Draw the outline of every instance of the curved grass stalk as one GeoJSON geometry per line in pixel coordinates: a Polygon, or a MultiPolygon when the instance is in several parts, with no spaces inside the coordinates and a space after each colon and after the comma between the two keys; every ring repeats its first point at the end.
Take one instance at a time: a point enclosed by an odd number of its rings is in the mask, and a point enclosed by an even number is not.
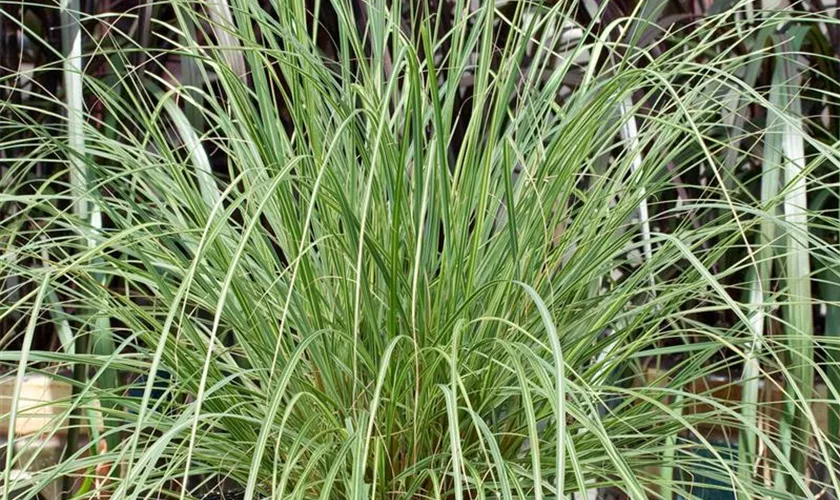
{"type": "Polygon", "coordinates": [[[229,0],[204,0],[211,22],[211,29],[218,40],[218,45],[221,51],[223,58],[232,72],[244,82],[247,81],[246,67],[240,42],[233,33],[236,33],[236,27],[234,23],[234,15],[229,0]]]}
{"type": "MultiPolygon", "coordinates": [[[[759,228],[757,247],[755,253],[758,267],[754,269],[750,291],[749,301],[753,309],[751,313],[751,334],[753,338],[745,359],[742,378],[743,388],[743,416],[758,428],[759,420],[758,402],[761,380],[759,354],[765,343],[764,338],[764,327],[767,320],[767,307],[773,267],[774,249],[776,242],[776,225],[770,220],[761,220],[759,228]]],[[[781,82],[774,82],[770,92],[767,125],[764,132],[764,151],[761,178],[761,203],[765,206],[772,206],[780,190],[782,156],[780,128],[781,122],[777,113],[782,104],[782,93],[781,82]]],[[[746,430],[740,435],[739,448],[741,475],[746,478],[754,474],[754,469],[757,458],[757,439],[751,430],[746,430]]]]}
{"type": "MultiPolygon", "coordinates": [[[[796,405],[810,405],[814,379],[812,363],[814,358],[813,335],[813,319],[811,306],[809,250],[806,236],[809,231],[807,221],[807,187],[805,174],[805,159],[801,118],[801,109],[796,89],[799,78],[795,62],[791,61],[787,51],[795,49],[795,45],[786,40],[780,47],[782,51],[779,57],[776,84],[780,87],[781,101],[787,105],[787,111],[793,119],[785,121],[781,133],[782,171],[785,184],[783,209],[785,220],[791,228],[785,238],[787,252],[785,262],[787,294],[790,298],[785,310],[787,339],[790,347],[791,381],[801,392],[801,401],[789,399],[785,402],[786,426],[781,429],[783,444],[789,454],[791,463],[798,473],[805,474],[809,464],[806,450],[810,449],[812,431],[804,410],[796,405]]],[[[788,491],[794,488],[789,477],[785,477],[784,482],[788,491]]],[[[783,480],[777,474],[777,489],[783,480]]]]}

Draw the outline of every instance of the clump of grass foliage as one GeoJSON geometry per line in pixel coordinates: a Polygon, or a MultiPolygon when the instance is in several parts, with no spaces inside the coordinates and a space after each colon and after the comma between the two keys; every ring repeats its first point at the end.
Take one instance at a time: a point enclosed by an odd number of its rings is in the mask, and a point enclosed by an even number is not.
{"type": "Polygon", "coordinates": [[[616,2],[487,2],[170,0],[124,12],[79,13],[79,2],[46,5],[62,15],[63,45],[54,46],[20,17],[4,19],[50,49],[52,63],[2,74],[2,222],[0,260],[6,373],[20,388],[25,374],[44,373],[75,386],[49,430],[73,436],[61,462],[21,480],[9,471],[27,466],[8,450],[3,488],[33,496],[48,483],[64,477],[67,498],[198,498],[220,479],[240,485],[250,498],[583,498],[591,490],[615,487],[631,498],[692,498],[692,487],[705,481],[745,498],[812,498],[838,485],[836,429],[818,426],[814,403],[838,404],[831,334],[836,316],[837,210],[837,58],[819,42],[838,29],[831,15],[799,9],[760,11],[749,2],[722,2],[700,16],[663,15],[664,2],[642,2],[616,15],[616,2]],[[703,384],[723,372],[744,390],[733,402],[703,384]],[[785,397],[776,414],[763,395],[775,386],[785,397]],[[57,351],[34,346],[39,334],[60,338],[57,351]],[[708,432],[724,427],[733,447],[724,450],[708,432]],[[62,75],[54,92],[37,84],[41,74],[62,75]],[[318,22],[328,10],[333,25],[318,22]]]}

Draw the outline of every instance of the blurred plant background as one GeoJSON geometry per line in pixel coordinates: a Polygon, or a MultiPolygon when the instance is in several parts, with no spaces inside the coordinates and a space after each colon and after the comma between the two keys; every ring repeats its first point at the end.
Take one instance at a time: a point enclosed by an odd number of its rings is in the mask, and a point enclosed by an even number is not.
{"type": "Polygon", "coordinates": [[[451,500],[494,498],[837,498],[840,470],[840,344],[840,191],[840,13],[833,1],[635,0],[518,1],[448,0],[0,0],[0,433],[4,443],[3,498],[440,498],[451,500]]]}

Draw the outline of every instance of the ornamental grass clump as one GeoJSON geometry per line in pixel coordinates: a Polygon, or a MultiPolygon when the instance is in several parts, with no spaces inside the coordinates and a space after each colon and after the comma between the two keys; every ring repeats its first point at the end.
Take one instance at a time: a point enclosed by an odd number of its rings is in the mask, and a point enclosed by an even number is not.
{"type": "MultiPolygon", "coordinates": [[[[830,16],[794,10],[757,11],[744,2],[687,16],[648,1],[623,11],[611,2],[466,2],[170,0],[119,13],[62,3],[64,45],[52,48],[52,62],[0,76],[6,99],[0,119],[3,177],[0,275],[6,280],[0,312],[7,327],[2,359],[19,388],[27,373],[44,373],[74,386],[46,431],[69,436],[63,459],[23,481],[10,473],[27,465],[7,452],[3,487],[33,494],[62,478],[66,498],[201,498],[224,482],[246,498],[381,499],[584,498],[593,491],[618,491],[630,498],[694,498],[698,487],[723,489],[743,498],[814,498],[837,487],[836,431],[820,425],[816,402],[836,408],[832,328],[821,316],[836,313],[837,214],[837,58],[820,41],[837,28],[830,16]],[[724,373],[744,396],[732,399],[707,384],[724,373]],[[64,76],[53,93],[38,83],[58,71],[64,76]],[[54,349],[35,346],[38,335],[57,335],[54,349]]],[[[49,45],[46,35],[17,19],[5,19],[37,44],[49,45]]]]}

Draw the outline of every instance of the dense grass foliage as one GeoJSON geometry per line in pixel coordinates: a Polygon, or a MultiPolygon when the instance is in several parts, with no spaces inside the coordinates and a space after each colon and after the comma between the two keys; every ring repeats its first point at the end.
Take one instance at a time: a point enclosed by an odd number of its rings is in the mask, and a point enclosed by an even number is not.
{"type": "MultiPolygon", "coordinates": [[[[21,487],[30,494],[62,476],[75,498],[194,498],[224,479],[245,489],[245,498],[544,498],[615,486],[632,499],[690,497],[697,482],[732,491],[742,498],[811,498],[838,485],[834,430],[818,426],[814,401],[837,403],[831,345],[837,326],[837,88],[835,55],[820,48],[837,29],[831,16],[792,9],[763,12],[742,1],[695,16],[667,13],[650,1],[617,13],[617,3],[431,2],[170,1],[124,13],[77,14],[71,1],[61,13],[64,42],[52,62],[3,75],[1,237],[3,359],[19,388],[26,373],[46,373],[76,386],[53,430],[73,436],[62,462],[16,484],[9,471],[25,466],[8,452],[4,488],[21,487]],[[729,401],[705,383],[727,373],[743,393],[729,401]],[[766,399],[773,388],[784,396],[783,409],[766,399]],[[57,337],[55,349],[38,345],[38,335],[57,337]],[[38,82],[61,74],[55,93],[38,82]],[[814,382],[825,380],[827,393],[814,392],[814,382]]],[[[37,42],[43,34],[13,16],[5,19],[37,42]]]]}

